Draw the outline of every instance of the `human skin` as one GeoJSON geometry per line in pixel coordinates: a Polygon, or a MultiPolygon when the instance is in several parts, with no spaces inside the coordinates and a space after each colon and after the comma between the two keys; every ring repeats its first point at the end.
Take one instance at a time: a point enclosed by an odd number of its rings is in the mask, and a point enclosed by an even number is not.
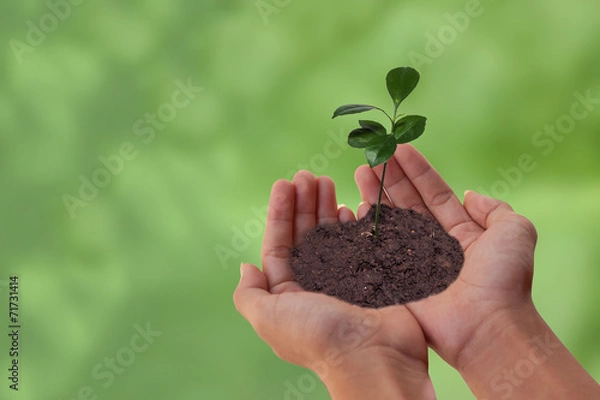
{"type": "MultiPolygon", "coordinates": [[[[466,192],[463,204],[425,158],[412,145],[401,145],[388,163],[385,179],[386,197],[383,202],[396,207],[409,208],[432,215],[453,236],[459,240],[465,253],[465,261],[458,279],[443,293],[406,305],[423,330],[428,343],[445,361],[458,370],[478,398],[544,399],[587,398],[600,398],[600,387],[582,367],[546,324],[535,308],[531,295],[534,264],[534,252],[537,234],[533,224],[523,216],[516,214],[508,204],[470,191],[466,192]]],[[[355,177],[363,202],[358,211],[359,218],[365,215],[370,204],[377,203],[382,167],[370,168],[362,166],[356,170],[355,177]]]]}
{"type": "MultiPolygon", "coordinates": [[[[273,185],[262,253],[263,272],[252,265],[242,265],[242,277],[234,296],[236,306],[263,339],[285,360],[314,370],[327,386],[333,399],[362,399],[370,397],[382,399],[427,399],[436,398],[427,371],[426,343],[459,372],[479,399],[600,398],[600,387],[574,358],[538,314],[531,299],[534,251],[537,235],[531,222],[514,212],[508,204],[468,191],[463,204],[421,154],[409,145],[401,145],[388,163],[385,203],[433,215],[448,232],[459,240],[465,252],[465,262],[459,278],[446,291],[418,302],[372,310],[356,307],[327,296],[303,291],[293,280],[288,261],[290,247],[315,225],[354,220],[352,212],[345,207],[337,208],[333,183],[326,177],[316,178],[306,171],[298,173],[292,182],[278,181],[273,185]]],[[[362,166],[354,174],[363,200],[358,212],[360,218],[377,199],[382,169],[362,166]]]]}
{"type": "Polygon", "coordinates": [[[289,263],[289,253],[292,246],[300,240],[305,233],[316,225],[354,220],[354,214],[345,207],[338,208],[333,182],[327,177],[316,178],[308,171],[300,171],[291,182],[282,180],[273,184],[262,250],[262,271],[250,264],[242,265],[240,282],[234,294],[234,301],[238,310],[251,324],[262,339],[270,345],[275,353],[284,360],[313,370],[324,383],[333,400],[362,400],[366,398],[389,399],[436,399],[428,372],[427,345],[422,331],[414,317],[405,306],[398,305],[375,310],[354,306],[329,296],[305,291],[294,281],[289,263]]]}

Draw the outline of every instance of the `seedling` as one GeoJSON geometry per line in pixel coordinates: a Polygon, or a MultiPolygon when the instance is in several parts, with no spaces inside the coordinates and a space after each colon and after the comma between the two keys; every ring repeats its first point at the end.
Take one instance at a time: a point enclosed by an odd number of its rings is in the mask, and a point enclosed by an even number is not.
{"type": "Polygon", "coordinates": [[[383,113],[391,123],[391,129],[389,133],[381,123],[370,120],[359,120],[360,127],[349,133],[348,143],[352,148],[365,148],[365,155],[370,167],[372,168],[383,163],[383,167],[376,211],[374,233],[377,238],[378,234],[379,216],[385,176],[388,161],[395,152],[397,144],[409,143],[421,136],[425,130],[426,118],[418,115],[412,115],[398,114],[398,108],[402,101],[412,92],[419,82],[420,76],[415,69],[408,67],[399,67],[388,72],[386,79],[387,88],[394,104],[393,117],[381,108],[375,106],[363,104],[352,104],[344,105],[336,109],[332,118],[344,115],[355,114],[373,110],[377,110],[383,113]]]}

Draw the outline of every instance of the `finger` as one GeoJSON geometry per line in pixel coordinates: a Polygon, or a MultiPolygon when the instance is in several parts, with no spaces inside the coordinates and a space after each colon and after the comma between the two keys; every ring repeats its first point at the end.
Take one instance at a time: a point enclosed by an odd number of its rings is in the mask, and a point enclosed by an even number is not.
{"type": "Polygon", "coordinates": [[[352,222],[356,220],[353,212],[348,207],[344,205],[340,205],[338,208],[337,213],[338,220],[341,222],[352,222]]]}
{"type": "Polygon", "coordinates": [[[293,177],[293,183],[295,190],[294,230],[294,242],[297,243],[303,235],[317,224],[317,181],[313,174],[307,171],[300,171],[293,177]]]}
{"type": "Polygon", "coordinates": [[[528,219],[514,212],[513,208],[508,203],[468,190],[465,194],[465,207],[467,211],[476,222],[484,228],[488,229],[494,225],[501,221],[508,220],[514,223],[518,223],[533,236],[537,238],[537,234],[533,225],[528,219]]]}
{"type": "Polygon", "coordinates": [[[514,212],[511,206],[504,202],[480,194],[469,190],[465,192],[464,204],[467,211],[473,219],[476,222],[485,229],[489,228],[493,223],[501,219],[514,212]]]}
{"type": "Polygon", "coordinates": [[[317,224],[328,224],[338,222],[338,209],[334,183],[329,177],[324,176],[317,179],[317,224]]]}
{"type": "MultiPolygon", "coordinates": [[[[392,157],[387,163],[384,186],[391,201],[395,206],[407,209],[412,209],[422,214],[429,213],[429,211],[425,205],[421,196],[410,180],[400,166],[395,157],[392,157]]],[[[380,182],[383,172],[383,167],[379,166],[373,169],[380,182]]],[[[396,153],[400,152],[402,146],[399,146],[396,153]]]]}
{"type": "Polygon", "coordinates": [[[531,240],[534,246],[537,240],[537,232],[533,224],[526,218],[514,212],[513,208],[508,204],[502,201],[485,196],[469,190],[465,192],[465,208],[472,218],[476,222],[485,229],[489,229],[493,226],[505,222],[514,224],[519,226],[527,239],[531,240]]]}
{"type": "MultiPolygon", "coordinates": [[[[377,204],[380,187],[380,180],[370,167],[366,165],[359,166],[355,172],[354,177],[360,192],[362,201],[368,203],[373,204],[377,204]]],[[[382,196],[382,203],[391,206],[392,204],[384,193],[382,196]]]]}
{"type": "Polygon", "coordinates": [[[292,270],[289,266],[289,252],[293,245],[295,189],[292,183],[284,180],[279,180],[273,184],[269,203],[263,243],[262,248],[262,260],[263,270],[270,288],[275,287],[281,283],[293,280],[292,270]]]}
{"type": "Polygon", "coordinates": [[[263,305],[265,299],[270,295],[268,291],[268,282],[266,277],[256,266],[249,264],[242,264],[240,271],[241,275],[240,281],[234,293],[233,298],[236,309],[251,323],[254,327],[259,324],[263,318],[261,314],[267,311],[263,305]]]}
{"type": "Polygon", "coordinates": [[[425,158],[425,157],[410,145],[399,146],[395,156],[397,161],[420,195],[426,207],[448,233],[457,238],[465,248],[465,243],[470,242],[478,235],[482,233],[482,229],[471,217],[452,190],[438,173],[425,158]]]}
{"type": "Polygon", "coordinates": [[[359,204],[357,213],[358,217],[358,219],[361,219],[365,217],[365,216],[371,208],[373,206],[369,203],[364,201],[359,204]]]}

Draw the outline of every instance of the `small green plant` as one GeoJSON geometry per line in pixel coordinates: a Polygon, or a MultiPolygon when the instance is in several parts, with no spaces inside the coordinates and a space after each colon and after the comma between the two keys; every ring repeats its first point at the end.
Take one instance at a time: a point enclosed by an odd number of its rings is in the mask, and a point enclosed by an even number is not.
{"type": "Polygon", "coordinates": [[[388,72],[386,79],[387,88],[394,104],[394,111],[392,116],[381,108],[370,105],[360,104],[352,104],[344,105],[336,109],[332,118],[344,115],[355,114],[373,110],[381,111],[391,122],[391,129],[389,133],[383,125],[378,122],[369,120],[359,120],[360,127],[349,133],[348,144],[355,148],[364,148],[366,158],[371,168],[384,163],[375,218],[374,236],[378,236],[379,215],[385,175],[388,161],[395,152],[397,144],[408,143],[418,138],[425,131],[426,118],[418,115],[412,115],[398,114],[398,108],[402,101],[412,92],[419,82],[420,76],[415,69],[408,67],[399,67],[388,72]]]}

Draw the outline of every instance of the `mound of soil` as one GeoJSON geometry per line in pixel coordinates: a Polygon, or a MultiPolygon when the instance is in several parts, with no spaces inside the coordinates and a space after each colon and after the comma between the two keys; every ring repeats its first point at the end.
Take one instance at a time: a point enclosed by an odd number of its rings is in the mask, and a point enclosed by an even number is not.
{"type": "Polygon", "coordinates": [[[362,307],[375,308],[415,301],[442,292],[458,277],[464,261],[464,255],[458,240],[446,233],[439,223],[431,217],[411,210],[381,206],[378,238],[373,235],[375,212],[374,204],[366,216],[359,221],[318,226],[306,234],[302,242],[291,250],[290,262],[295,279],[305,290],[323,293],[362,307]]]}

